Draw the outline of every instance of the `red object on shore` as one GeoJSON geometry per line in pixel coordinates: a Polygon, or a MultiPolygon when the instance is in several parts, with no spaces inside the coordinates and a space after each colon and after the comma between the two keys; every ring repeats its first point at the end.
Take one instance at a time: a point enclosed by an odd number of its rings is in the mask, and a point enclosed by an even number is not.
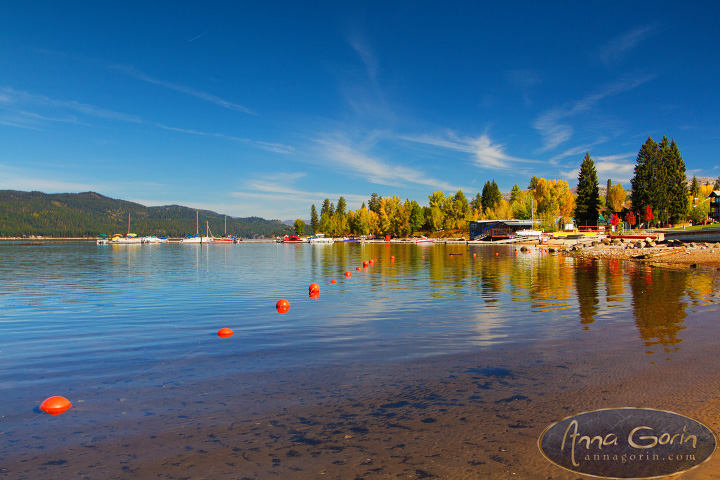
{"type": "Polygon", "coordinates": [[[43,411],[51,415],[58,415],[63,413],[73,406],[65,397],[59,396],[52,396],[43,401],[40,407],[43,411]]]}
{"type": "Polygon", "coordinates": [[[231,337],[234,333],[230,328],[221,328],[217,333],[218,336],[222,338],[227,338],[231,337]]]}
{"type": "Polygon", "coordinates": [[[290,307],[289,303],[286,299],[282,299],[277,302],[276,307],[279,313],[286,313],[288,312],[290,307]]]}
{"type": "Polygon", "coordinates": [[[351,272],[347,271],[346,271],[344,275],[347,277],[350,277],[351,276],[351,272]]]}
{"type": "Polygon", "coordinates": [[[312,283],[309,287],[309,291],[310,293],[314,292],[318,292],[319,294],[320,286],[316,283],[312,283]]]}

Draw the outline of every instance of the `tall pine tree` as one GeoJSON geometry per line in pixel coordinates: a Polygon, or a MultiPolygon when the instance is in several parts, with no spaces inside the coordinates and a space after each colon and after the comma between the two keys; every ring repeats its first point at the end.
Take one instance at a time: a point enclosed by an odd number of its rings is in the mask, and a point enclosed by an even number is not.
{"type": "Polygon", "coordinates": [[[599,206],[600,202],[597,172],[593,162],[588,151],[581,165],[578,180],[577,195],[575,213],[575,219],[578,225],[597,225],[599,214],[599,206]]]}

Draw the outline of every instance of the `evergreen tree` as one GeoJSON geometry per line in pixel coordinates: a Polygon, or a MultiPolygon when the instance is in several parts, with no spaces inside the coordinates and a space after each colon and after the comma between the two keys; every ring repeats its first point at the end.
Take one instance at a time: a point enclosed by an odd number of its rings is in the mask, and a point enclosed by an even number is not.
{"type": "Polygon", "coordinates": [[[631,181],[631,196],[632,208],[637,211],[644,208],[652,202],[651,198],[654,194],[656,183],[654,176],[656,167],[659,162],[660,153],[658,144],[649,136],[647,140],[642,146],[638,154],[634,171],[634,175],[631,181]]]}
{"type": "Polygon", "coordinates": [[[419,231],[423,226],[425,222],[423,211],[417,201],[413,200],[410,205],[410,224],[412,231],[419,231]]]}
{"type": "Polygon", "coordinates": [[[511,190],[510,202],[511,204],[516,202],[520,199],[521,191],[518,185],[516,183],[511,190]]]}
{"type": "Polygon", "coordinates": [[[481,210],[482,206],[482,201],[481,194],[478,192],[475,197],[471,203],[472,208],[476,210],[481,210]]]}
{"type": "Polygon", "coordinates": [[[700,186],[696,176],[694,174],[692,181],[690,190],[694,206],[697,202],[697,199],[699,195],[700,190],[700,186]]]}
{"type": "Polygon", "coordinates": [[[575,219],[579,225],[597,225],[599,214],[599,189],[596,169],[588,151],[581,165],[578,180],[577,195],[575,213],[575,219]]]}
{"type": "Polygon", "coordinates": [[[380,209],[380,203],[383,197],[379,197],[377,193],[372,193],[371,197],[368,202],[368,209],[373,212],[374,212],[379,215],[380,209]]]}
{"type": "Polygon", "coordinates": [[[326,200],[325,198],[321,207],[320,215],[321,217],[327,214],[333,215],[332,214],[332,209],[330,201],[327,197],[326,200]]]}
{"type": "Polygon", "coordinates": [[[335,214],[340,215],[346,215],[346,206],[347,208],[346,200],[342,196],[338,199],[338,203],[337,206],[335,210],[335,214]]]}
{"type": "Polygon", "coordinates": [[[606,187],[605,204],[609,211],[611,212],[615,211],[614,210],[612,206],[611,197],[612,182],[610,178],[608,178],[606,187]]]}
{"type": "Polygon", "coordinates": [[[312,204],[311,209],[311,214],[310,219],[311,227],[313,231],[313,233],[318,232],[319,226],[319,219],[318,214],[316,208],[314,204],[312,204]]]}
{"type": "Polygon", "coordinates": [[[502,194],[497,184],[493,178],[492,182],[489,181],[484,185],[481,196],[483,210],[486,212],[495,208],[499,205],[502,200],[502,194]]]}
{"type": "MultiPolygon", "coordinates": [[[[677,223],[686,219],[688,214],[689,207],[688,200],[688,190],[685,163],[674,139],[670,143],[668,150],[665,155],[666,162],[668,165],[668,180],[665,187],[669,193],[668,212],[668,218],[666,219],[672,223],[677,223]]],[[[657,205],[654,210],[658,211],[657,205]]]]}

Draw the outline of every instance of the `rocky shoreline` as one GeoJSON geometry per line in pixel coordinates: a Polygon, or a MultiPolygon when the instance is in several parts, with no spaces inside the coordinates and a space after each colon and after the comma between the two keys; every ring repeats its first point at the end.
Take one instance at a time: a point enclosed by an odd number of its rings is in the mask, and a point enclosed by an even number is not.
{"type": "Polygon", "coordinates": [[[581,241],[572,246],[564,245],[557,247],[550,246],[548,250],[554,250],[564,254],[578,258],[631,260],[657,264],[672,264],[694,268],[699,266],[720,267],[720,244],[707,242],[683,242],[679,240],[670,240],[656,241],[649,237],[643,239],[607,238],[581,241]]]}

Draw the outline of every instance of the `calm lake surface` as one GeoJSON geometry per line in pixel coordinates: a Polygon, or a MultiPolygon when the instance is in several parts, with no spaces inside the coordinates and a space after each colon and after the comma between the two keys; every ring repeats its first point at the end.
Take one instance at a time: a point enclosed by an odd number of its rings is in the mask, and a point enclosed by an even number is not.
{"type": "MultiPolygon", "coordinates": [[[[720,403],[717,397],[718,272],[713,269],[670,269],[619,261],[579,261],[536,249],[524,254],[506,246],[377,244],[291,245],[278,244],[198,245],[107,245],[51,242],[25,247],[9,242],[0,245],[0,478],[373,478],[502,478],[514,471],[522,478],[578,478],[544,461],[534,444],[543,428],[566,416],[596,408],[639,406],[678,411],[716,428],[720,403]],[[39,403],[53,394],[68,397],[74,407],[59,417],[38,412],[39,403]],[[280,315],[274,305],[282,297],[290,302],[290,311],[280,315]],[[215,333],[224,326],[234,330],[234,336],[223,340],[215,333]],[[307,296],[310,283],[321,285],[318,298],[307,296]],[[371,258],[378,262],[357,272],[356,268],[371,258]]],[[[718,471],[712,460],[699,474],[718,471]]]]}

